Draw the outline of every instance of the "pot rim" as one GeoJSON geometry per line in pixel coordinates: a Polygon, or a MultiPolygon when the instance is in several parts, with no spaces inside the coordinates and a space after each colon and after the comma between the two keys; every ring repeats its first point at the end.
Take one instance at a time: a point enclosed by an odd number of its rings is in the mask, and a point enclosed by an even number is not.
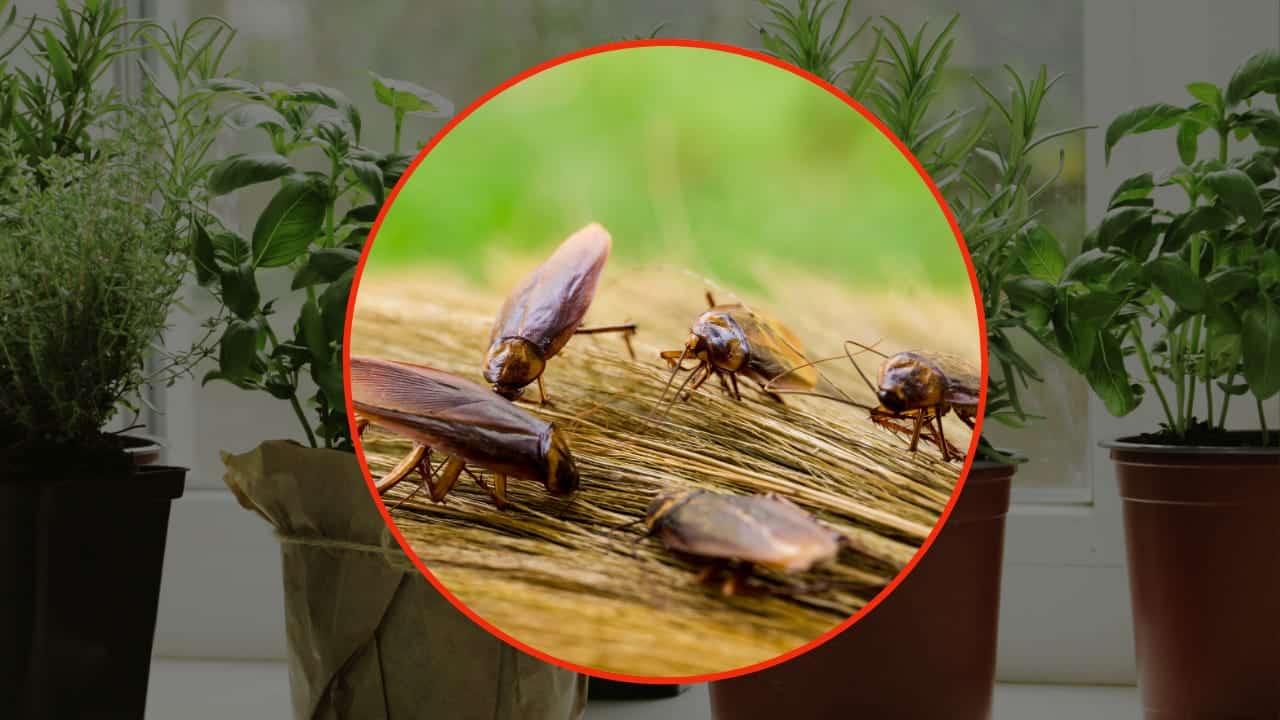
{"type": "Polygon", "coordinates": [[[1003,462],[981,458],[976,452],[971,466],[971,470],[983,469],[990,469],[1010,467],[1016,467],[1030,462],[1030,458],[1017,450],[1006,448],[992,447],[995,451],[1009,458],[1013,462],[1003,462]]]}
{"type": "MultiPolygon", "coordinates": [[[[1280,456],[1280,447],[1193,445],[1170,445],[1136,441],[1137,435],[1130,435],[1113,439],[1100,441],[1098,446],[1112,450],[1120,450],[1154,454],[1197,455],[1254,456],[1280,456]]],[[[1261,431],[1229,431],[1229,435],[1254,435],[1261,431]]]]}

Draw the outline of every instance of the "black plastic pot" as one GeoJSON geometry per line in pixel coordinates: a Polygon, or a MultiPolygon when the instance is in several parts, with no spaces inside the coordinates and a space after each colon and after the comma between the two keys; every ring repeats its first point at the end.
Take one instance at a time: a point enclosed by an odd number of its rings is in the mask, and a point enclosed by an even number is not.
{"type": "Polygon", "coordinates": [[[59,456],[46,457],[37,478],[32,469],[16,470],[13,463],[0,465],[0,718],[30,718],[141,719],[144,713],[170,504],[183,493],[187,469],[155,465],[135,466],[130,456],[115,451],[113,465],[95,470],[64,471],[58,476],[59,456]]]}
{"type": "Polygon", "coordinates": [[[975,462],[951,515],[928,552],[900,585],[864,618],[825,643],[793,659],[758,672],[710,684],[712,714],[715,720],[812,720],[868,718],[902,720],[984,720],[990,716],[995,676],[998,610],[1004,532],[1015,465],[975,462]]]}
{"type": "Polygon", "coordinates": [[[1129,437],[1106,444],[1116,465],[1122,498],[1140,687],[1146,719],[1269,720],[1280,718],[1280,522],[1275,518],[1280,506],[1280,448],[1218,447],[1183,447],[1142,444],[1129,437]]]}
{"type": "Polygon", "coordinates": [[[592,700],[626,701],[635,700],[649,700],[676,697],[684,690],[686,686],[671,684],[652,684],[630,683],[592,677],[588,683],[588,697],[592,700]]]}

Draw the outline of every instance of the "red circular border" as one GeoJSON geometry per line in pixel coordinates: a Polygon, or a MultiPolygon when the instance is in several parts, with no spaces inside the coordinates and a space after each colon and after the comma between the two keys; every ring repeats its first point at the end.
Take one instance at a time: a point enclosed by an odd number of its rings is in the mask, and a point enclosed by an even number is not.
{"type": "Polygon", "coordinates": [[[365,264],[379,228],[394,200],[415,169],[449,132],[477,109],[507,89],[542,72],[573,60],[607,52],[639,47],[690,47],[729,53],[762,61],[792,73],[824,89],[859,113],[881,131],[911,163],[932,192],[949,223],[966,264],[976,304],[981,343],[981,388],[977,418],[965,462],[952,495],[930,534],[905,568],[862,609],[844,622],[810,642],[791,651],[753,665],[706,675],[665,677],[623,675],[569,663],[525,644],[498,629],[471,610],[448,590],[428,569],[400,532],[376,488],[361,443],[354,442],[355,451],[369,490],[388,528],[415,567],[454,606],[479,626],[521,651],[562,668],[595,677],[638,684],[691,684],[729,679],[768,668],[803,654],[836,636],[875,608],[909,575],[929,549],[952,512],[970,472],[983,425],[987,396],[988,374],[986,320],[975,268],[954,216],[937,187],[916,157],[880,120],[842,91],[824,80],[769,55],[722,43],[680,39],[647,39],[604,44],[561,56],[528,69],[489,91],[458,114],[425,145],[386,198],[372,227],[354,275],[345,322],[343,350],[343,377],[346,408],[353,438],[356,434],[350,387],[350,361],[349,342],[356,299],[365,264]]]}

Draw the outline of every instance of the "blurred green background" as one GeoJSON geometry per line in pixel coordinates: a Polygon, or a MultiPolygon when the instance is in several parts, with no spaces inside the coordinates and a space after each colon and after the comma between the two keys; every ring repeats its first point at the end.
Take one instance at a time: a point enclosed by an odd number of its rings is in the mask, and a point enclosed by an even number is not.
{"type": "Polygon", "coordinates": [[[746,56],[689,47],[642,47],[598,54],[563,64],[521,82],[489,101],[455,127],[406,181],[375,238],[365,271],[372,275],[428,264],[450,267],[481,281],[491,260],[506,252],[543,253],[589,221],[600,221],[615,237],[612,264],[627,263],[675,263],[749,289],[768,290],[768,268],[789,264],[861,290],[887,290],[908,281],[915,291],[969,292],[969,275],[945,216],[913,166],[873,124],[827,91],[785,70],[746,56]]]}

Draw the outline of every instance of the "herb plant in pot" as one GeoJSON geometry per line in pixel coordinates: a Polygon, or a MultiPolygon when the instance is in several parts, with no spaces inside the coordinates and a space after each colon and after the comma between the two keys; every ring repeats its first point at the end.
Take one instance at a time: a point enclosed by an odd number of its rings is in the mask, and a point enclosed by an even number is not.
{"type": "MultiPolygon", "coordinates": [[[[1004,523],[1017,456],[994,449],[984,436],[964,488],[948,520],[921,561],[890,595],[849,629],[806,654],[760,672],[712,684],[712,702],[716,719],[866,717],[979,719],[989,717],[993,695],[1004,523]]],[[[1045,273],[1038,259],[1043,253],[1063,257],[1057,240],[1033,210],[1052,181],[1032,187],[1031,154],[1053,138],[1079,128],[1038,135],[1040,105],[1053,84],[1044,71],[1027,83],[1010,70],[1011,89],[1007,102],[979,84],[990,105],[979,117],[971,110],[940,111],[936,108],[951,52],[954,20],[934,35],[923,27],[911,37],[889,18],[871,26],[876,35],[871,57],[849,66],[850,76],[840,84],[888,125],[922,163],[952,208],[972,257],[982,292],[990,360],[986,418],[1019,428],[1030,418],[1020,391],[1042,379],[1015,343],[1020,335],[1045,345],[1047,319],[1036,296],[1024,291],[1045,273]]],[[[830,4],[801,2],[796,14],[770,1],[777,22],[763,32],[766,48],[832,82],[843,75],[833,55],[849,44],[819,31],[830,4]]],[[[845,26],[846,3],[836,28],[845,26]]]]}
{"type": "Polygon", "coordinates": [[[1114,416],[1127,415],[1154,395],[1165,417],[1160,427],[1105,443],[1115,464],[1122,498],[1140,684],[1147,717],[1266,718],[1280,716],[1280,660],[1275,644],[1280,635],[1280,528],[1274,517],[1280,502],[1280,434],[1268,427],[1263,402],[1280,393],[1280,190],[1275,180],[1280,148],[1280,116],[1271,108],[1280,85],[1280,55],[1268,50],[1243,63],[1224,89],[1201,81],[1186,86],[1192,100],[1185,105],[1157,104],[1137,108],[1116,117],[1106,131],[1106,154],[1125,136],[1176,127],[1177,166],[1165,173],[1142,173],[1123,182],[1112,195],[1107,213],[1086,242],[1085,251],[1040,290],[1061,350],[1114,416]],[[1232,403],[1257,419],[1257,430],[1226,430],[1232,403]]]}
{"type": "Polygon", "coordinates": [[[204,383],[223,382],[290,404],[307,443],[269,439],[247,453],[224,453],[225,481],[242,505],[271,523],[281,544],[292,704],[296,718],[367,717],[435,717],[570,720],[582,714],[586,679],[518,652],[471,622],[426,581],[393,541],[365,483],[350,437],[342,371],[348,300],[359,257],[384,200],[414,158],[402,150],[402,129],[409,115],[443,118],[453,111],[449,101],[412,83],[371,75],[372,95],[392,115],[394,136],[389,151],[368,147],[360,111],[340,90],[311,83],[287,85],[222,77],[208,84],[227,102],[231,126],[266,140],[267,152],[233,154],[219,161],[210,174],[210,188],[220,196],[252,188],[272,190],[248,234],[210,214],[203,217],[193,246],[199,283],[211,291],[220,309],[207,325],[218,338],[217,366],[204,376],[204,383]],[[274,322],[286,308],[301,303],[287,324],[274,322]]]}
{"type": "MultiPolygon", "coordinates": [[[[4,102],[0,115],[0,444],[0,668],[0,717],[139,717],[143,716],[170,503],[183,493],[186,468],[136,463],[106,426],[147,385],[182,376],[200,356],[199,347],[174,355],[161,346],[162,334],[187,268],[191,208],[199,198],[198,183],[184,172],[200,163],[199,152],[174,152],[177,144],[202,140],[200,98],[185,100],[190,122],[171,136],[157,88],[149,84],[142,97],[125,100],[94,88],[113,59],[129,63],[148,39],[132,32],[120,5],[95,1],[75,10],[63,3],[54,19],[33,18],[16,44],[30,54],[35,68],[22,73],[0,68],[4,102]]],[[[216,51],[220,30],[203,24],[192,31],[216,51]]],[[[15,28],[16,14],[10,12],[6,29],[15,28]]]]}

